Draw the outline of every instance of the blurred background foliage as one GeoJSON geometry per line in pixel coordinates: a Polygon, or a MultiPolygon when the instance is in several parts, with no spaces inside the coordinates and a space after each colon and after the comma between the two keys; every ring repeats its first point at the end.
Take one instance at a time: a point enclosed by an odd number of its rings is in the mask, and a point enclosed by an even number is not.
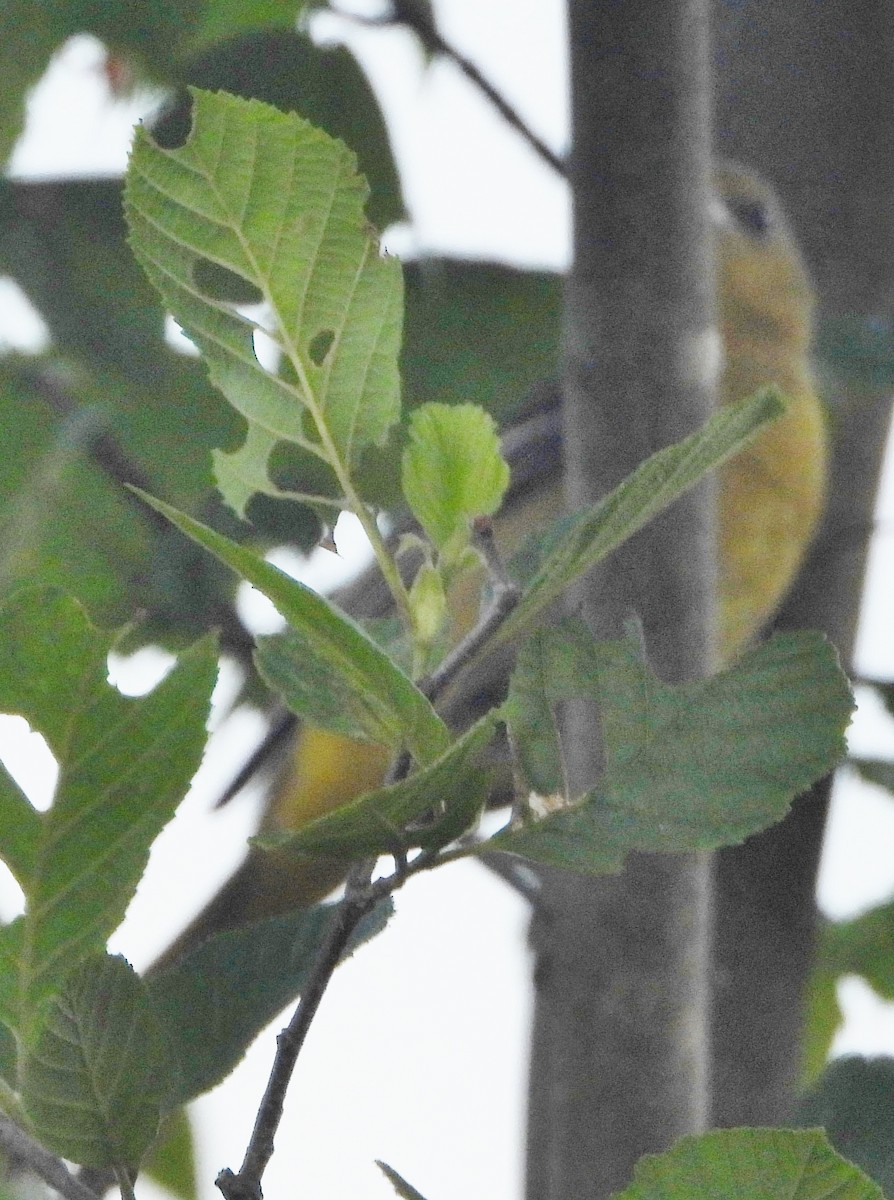
{"type": "MultiPolygon", "coordinates": [[[[141,618],[128,635],[130,647],[150,642],[176,648],[212,623],[221,627],[224,648],[246,664],[250,641],[236,614],[232,579],[134,500],[124,485],[133,482],[229,533],[266,548],[287,544],[309,549],[321,534],[314,515],[294,504],[255,498],[245,525],[224,510],[213,489],[210,450],[239,445],[241,419],[207,383],[204,365],[165,339],[165,315],[127,247],[118,179],[5,180],[0,180],[0,273],[15,280],[45,322],[51,341],[41,353],[0,358],[0,407],[4,439],[0,462],[0,587],[6,590],[25,579],[59,584],[80,598],[104,625],[141,618]]],[[[407,217],[400,180],[382,111],[363,72],[347,48],[315,44],[305,28],[309,10],[321,5],[272,0],[110,5],[73,0],[46,5],[12,3],[0,55],[0,141],[8,153],[23,125],[25,95],[66,39],[83,32],[100,39],[108,51],[105,70],[113,91],[151,84],[166,97],[147,120],[161,144],[177,145],[189,134],[188,84],[254,97],[301,114],[351,146],[371,187],[367,213],[381,231],[407,217]]],[[[484,262],[430,259],[408,264],[403,374],[407,409],[429,399],[476,400],[505,421],[533,383],[555,372],[561,290],[557,276],[484,262]]],[[[399,429],[389,447],[368,462],[366,488],[385,505],[395,500],[387,478],[401,446],[399,429]]],[[[322,486],[315,463],[290,454],[282,468],[312,490],[322,486]]]]}

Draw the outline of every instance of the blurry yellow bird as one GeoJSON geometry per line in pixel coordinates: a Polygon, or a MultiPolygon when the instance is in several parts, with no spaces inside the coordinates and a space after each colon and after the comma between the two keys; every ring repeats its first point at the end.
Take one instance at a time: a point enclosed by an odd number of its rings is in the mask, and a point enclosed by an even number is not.
{"type": "MultiPolygon", "coordinates": [[[[721,471],[719,493],[719,641],[721,661],[728,662],[760,632],[792,584],[821,515],[827,467],[825,420],[808,364],[814,296],[798,250],[771,188],[754,176],[730,163],[715,168],[712,216],[716,234],[718,320],[724,353],[719,397],[723,403],[746,397],[764,385],[777,384],[789,401],[789,410],[721,471]]],[[[306,726],[297,733],[288,765],[272,791],[262,828],[295,829],[380,784],[387,766],[387,750],[306,726]]],[[[327,861],[299,864],[282,856],[250,850],[245,862],[164,956],[167,963],[217,931],[318,901],[344,878],[344,863],[327,861]]],[[[524,494],[498,518],[497,533],[509,553],[526,533],[559,515],[558,463],[549,483],[524,494]]]]}

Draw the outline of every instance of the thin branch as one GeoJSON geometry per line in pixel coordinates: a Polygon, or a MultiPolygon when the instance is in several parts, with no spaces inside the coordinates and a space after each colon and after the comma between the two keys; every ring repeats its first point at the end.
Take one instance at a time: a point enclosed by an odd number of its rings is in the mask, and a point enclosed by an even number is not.
{"type": "Polygon", "coordinates": [[[216,1180],[216,1185],[227,1200],[262,1200],[261,1179],[274,1150],[274,1141],[282,1116],[285,1096],[310,1026],[334,971],[342,957],[352,934],[362,919],[374,905],[376,898],[368,888],[364,893],[344,900],[337,911],[327,939],[318,956],[312,974],[288,1025],[279,1035],[272,1069],[243,1161],[238,1174],[228,1169],[221,1171],[216,1180]]]}
{"type": "Polygon", "coordinates": [[[0,1148],[10,1156],[21,1161],[36,1175],[67,1200],[98,1200],[97,1194],[86,1187],[72,1174],[61,1160],[46,1150],[24,1130],[4,1114],[0,1114],[0,1148]]]}
{"type": "Polygon", "coordinates": [[[441,55],[455,64],[471,83],[476,86],[510,126],[521,136],[540,158],[562,178],[567,178],[566,164],[527,124],[518,112],[487,79],[473,62],[441,35],[432,21],[425,20],[417,5],[403,0],[393,0],[388,14],[376,17],[346,12],[332,4],[332,10],[340,16],[358,24],[377,27],[392,25],[404,25],[416,34],[427,52],[441,55]]]}
{"type": "Polygon", "coordinates": [[[493,636],[516,606],[520,597],[519,589],[509,576],[496,547],[492,523],[489,518],[478,518],[473,525],[472,543],[480,552],[487,572],[492,594],[490,603],[477,624],[454,648],[428,677],[420,682],[420,688],[432,701],[436,700],[493,636]]]}

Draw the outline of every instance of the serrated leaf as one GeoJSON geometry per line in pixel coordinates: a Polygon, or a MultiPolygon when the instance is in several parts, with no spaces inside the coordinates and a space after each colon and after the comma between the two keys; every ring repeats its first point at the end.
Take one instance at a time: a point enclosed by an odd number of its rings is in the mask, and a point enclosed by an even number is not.
{"type": "Polygon", "coordinates": [[[3,821],[22,820],[19,839],[10,845],[11,857],[26,893],[26,915],[0,931],[0,1017],[20,1032],[39,1017],[40,1008],[79,961],[102,946],[120,922],[145,868],[151,843],[173,814],[199,764],[206,739],[205,724],[216,674],[216,655],[210,638],[184,653],[170,674],[148,696],[127,699],[107,683],[107,656],[116,636],[92,628],[78,603],[51,589],[24,589],[0,608],[0,710],[24,716],[46,739],[59,764],[60,776],[52,807],[46,814],[26,816],[19,797],[3,821]]]}
{"type": "Polygon", "coordinates": [[[635,1167],[633,1183],[615,1195],[614,1200],[691,1200],[695,1197],[721,1197],[728,1200],[826,1200],[833,1194],[837,1200],[884,1200],[881,1190],[859,1170],[833,1150],[822,1130],[724,1129],[682,1139],[665,1154],[644,1156],[635,1167]]]}
{"type": "Polygon", "coordinates": [[[212,380],[248,422],[246,444],[231,455],[216,455],[225,497],[241,516],[253,493],[283,494],[268,474],[268,458],[279,441],[293,442],[317,454],[343,479],[364,447],[383,442],[399,413],[398,355],[402,320],[402,278],[397,261],[381,257],[362,213],[367,189],[346,146],[292,114],[286,115],[258,102],[194,90],[193,129],[181,149],[164,150],[139,130],[127,177],[126,208],[135,254],[172,313],[206,358],[212,380]],[[267,309],[268,332],[288,363],[288,372],[275,373],[260,366],[252,339],[261,324],[241,315],[202,280],[209,266],[222,269],[253,287],[267,309]]]}
{"type": "MultiPolygon", "coordinates": [[[[314,638],[301,631],[291,629],[282,634],[258,637],[253,657],[260,676],[271,690],[280,695],[291,710],[312,725],[362,741],[382,742],[386,729],[377,712],[371,712],[368,697],[358,690],[354,681],[349,682],[333,667],[326,654],[318,652],[314,638]]],[[[396,731],[391,726],[387,730],[389,744],[396,745],[396,731]]]]}
{"type": "Polygon", "coordinates": [[[411,1185],[393,1168],[383,1161],[376,1159],[376,1164],[392,1185],[397,1195],[403,1200],[425,1200],[421,1193],[411,1185]]]}
{"type": "Polygon", "coordinates": [[[75,969],[49,1007],[34,1048],[25,1058],[22,1083],[22,1099],[37,1136],[50,1150],[78,1164],[95,1167],[120,1167],[133,1171],[157,1132],[161,1099],[168,1086],[166,1066],[159,1030],[154,1020],[143,983],[122,957],[92,956],[75,969]]]}
{"type": "Polygon", "coordinates": [[[850,1056],[831,1062],[809,1094],[802,1097],[798,1109],[798,1124],[822,1126],[835,1149],[879,1184],[887,1196],[894,1194],[894,1059],[887,1057],[865,1058],[850,1056]]]}
{"type": "MultiPolygon", "coordinates": [[[[241,1059],[250,1043],[284,1006],[301,993],[337,913],[337,905],[321,905],[258,922],[213,937],[173,967],[148,978],[151,1005],[180,1071],[164,1102],[168,1109],[189,1101],[220,1082],[241,1059]]],[[[384,900],[362,920],[349,943],[346,956],[383,929],[392,911],[391,900],[384,900]]]]}
{"type": "MultiPolygon", "coordinates": [[[[308,646],[314,678],[320,680],[319,672],[329,670],[334,686],[352,693],[352,712],[372,741],[385,745],[405,745],[419,762],[432,761],[449,743],[450,733],[425,696],[360,627],[313,590],[292,579],[270,563],[168,505],[141,492],[142,499],[167,517],[176,527],[204,547],[262,592],[276,607],[294,631],[294,635],[308,646]]],[[[303,686],[292,693],[300,706],[307,700],[303,686]]]]}
{"type": "Polygon", "coordinates": [[[793,798],[834,766],[844,752],[844,733],[853,707],[852,696],[833,649],[819,633],[780,635],[742,656],[732,668],[708,680],[674,686],[664,684],[650,670],[636,635],[621,642],[597,643],[581,622],[566,621],[562,626],[538,631],[520,653],[525,688],[512,685],[503,713],[520,741],[534,719],[563,699],[590,697],[599,704],[606,761],[604,779],[583,801],[518,830],[500,834],[486,845],[566,868],[601,873],[619,870],[628,851],[704,850],[734,843],[782,818],[793,798]],[[527,695],[540,675],[533,706],[527,695]]]}
{"type": "MultiPolygon", "coordinates": [[[[762,426],[784,414],[785,404],[774,389],[765,389],[742,401],[721,408],[695,434],[653,455],[598,504],[564,519],[539,540],[545,548],[534,570],[527,568],[522,599],[499,630],[492,644],[509,639],[528,627],[569,586],[704,477],[746,444],[762,426]]],[[[528,564],[531,556],[529,550],[518,558],[528,564]]]]}
{"type": "MultiPolygon", "coordinates": [[[[285,112],[296,112],[356,152],[360,168],[370,183],[369,217],[381,230],[407,216],[385,120],[375,92],[354,55],[346,47],[316,43],[306,31],[294,28],[299,6],[293,3],[290,21],[285,11],[289,5],[278,4],[291,28],[268,28],[272,24],[286,24],[271,19],[278,0],[245,3],[227,0],[219,6],[230,9],[217,24],[218,41],[181,66],[180,80],[210,91],[224,91],[266,102],[285,112]],[[230,23],[230,34],[224,34],[225,23],[230,23]],[[254,26],[250,29],[243,28],[247,20],[254,26]]],[[[173,110],[166,110],[155,126],[164,145],[182,144],[189,127],[189,113],[176,104],[173,110]]],[[[211,16],[214,5],[205,4],[205,16],[211,16]]],[[[312,8],[325,4],[325,0],[313,0],[312,8]]]]}
{"type": "Polygon", "coordinates": [[[307,858],[358,858],[374,855],[402,853],[414,847],[436,848],[455,838],[469,826],[485,803],[489,780],[487,774],[477,766],[479,758],[493,737],[496,716],[489,713],[458,739],[439,758],[398,783],[372,791],[293,832],[268,835],[257,839],[258,844],[307,858]],[[429,813],[434,814],[432,821],[407,829],[411,824],[429,813]]]}
{"type": "Polygon", "coordinates": [[[509,467],[502,455],[496,425],[492,417],[475,404],[451,405],[432,403],[412,412],[409,423],[409,440],[402,459],[402,485],[405,498],[411,510],[435,546],[452,561],[469,540],[469,523],[473,517],[494,514],[500,506],[509,483],[509,467]]]}

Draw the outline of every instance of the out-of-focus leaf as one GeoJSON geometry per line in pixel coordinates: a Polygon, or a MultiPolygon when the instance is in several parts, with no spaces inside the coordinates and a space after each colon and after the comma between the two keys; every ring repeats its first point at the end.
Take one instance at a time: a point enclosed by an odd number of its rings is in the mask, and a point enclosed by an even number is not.
{"type": "MultiPolygon", "coordinates": [[[[262,921],[213,937],[175,966],[148,978],[151,1005],[165,1034],[172,1055],[179,1063],[179,1076],[165,1103],[172,1108],[189,1100],[219,1083],[241,1059],[250,1043],[284,1006],[300,994],[336,916],[337,906],[323,905],[262,921]]],[[[348,946],[347,955],[382,929],[393,911],[390,900],[383,901],[361,922],[348,946]]]]}
{"type": "Polygon", "coordinates": [[[894,793],[894,760],[871,759],[850,756],[848,760],[849,765],[856,770],[860,777],[867,782],[875,784],[894,793]]]}
{"type": "Polygon", "coordinates": [[[0,370],[0,424],[4,431],[4,446],[0,461],[0,592],[22,581],[52,583],[75,593],[98,618],[119,621],[131,616],[137,603],[146,599],[145,580],[146,563],[151,560],[152,530],[143,513],[89,458],[90,447],[103,432],[103,419],[99,410],[84,410],[70,418],[57,418],[31,371],[16,372],[14,362],[0,370]]]}
{"type": "Polygon", "coordinates": [[[821,963],[815,963],[808,983],[804,1004],[804,1022],[802,1038],[802,1060],[801,1079],[802,1085],[813,1084],[822,1072],[828,1060],[832,1042],[844,1019],[837,997],[837,975],[821,963]]]}
{"type": "Polygon", "coordinates": [[[562,292],[562,279],[556,274],[521,270],[497,264],[434,258],[405,266],[406,302],[404,345],[401,359],[408,405],[416,406],[427,401],[455,402],[471,400],[482,406],[502,425],[517,412],[531,386],[557,373],[562,292]]]}
{"type": "MultiPolygon", "coordinates": [[[[242,97],[261,100],[287,112],[295,112],[346,144],[357,156],[360,170],[369,181],[371,193],[368,209],[370,218],[380,230],[405,217],[405,208],[386,125],[377,99],[357,61],[344,47],[317,46],[305,33],[279,28],[257,29],[230,38],[181,65],[181,80],[193,86],[210,91],[221,89],[242,97]]],[[[190,128],[189,101],[185,96],[154,126],[160,142],[168,146],[182,143],[190,128]]]]}
{"type": "Polygon", "coordinates": [[[691,1200],[723,1197],[733,1200],[827,1200],[832,1195],[838,1200],[884,1200],[879,1187],[833,1150],[822,1130],[754,1129],[717,1130],[700,1136],[683,1137],[668,1153],[644,1156],[635,1167],[633,1183],[616,1195],[615,1200],[691,1200]]]}
{"type": "Polygon", "coordinates": [[[141,1163],[141,1173],[171,1193],[178,1200],[197,1200],[198,1192],[194,1133],[187,1111],[183,1108],[177,1108],[162,1119],[157,1140],[141,1163]]]}
{"type": "Polygon", "coordinates": [[[26,1054],[22,1082],[22,1100],[38,1137],[47,1148],[76,1163],[94,1167],[116,1167],[133,1172],[158,1130],[162,1097],[168,1089],[167,1063],[159,1030],[151,1010],[144,984],[121,957],[92,956],[75,969],[49,1006],[34,1047],[26,1054]]]}
{"type": "Polygon", "coordinates": [[[894,1195],[894,1059],[887,1057],[865,1058],[852,1056],[838,1059],[830,1064],[810,1092],[800,1100],[797,1123],[807,1126],[822,1126],[835,1150],[860,1168],[880,1185],[886,1196],[894,1195]]]}

